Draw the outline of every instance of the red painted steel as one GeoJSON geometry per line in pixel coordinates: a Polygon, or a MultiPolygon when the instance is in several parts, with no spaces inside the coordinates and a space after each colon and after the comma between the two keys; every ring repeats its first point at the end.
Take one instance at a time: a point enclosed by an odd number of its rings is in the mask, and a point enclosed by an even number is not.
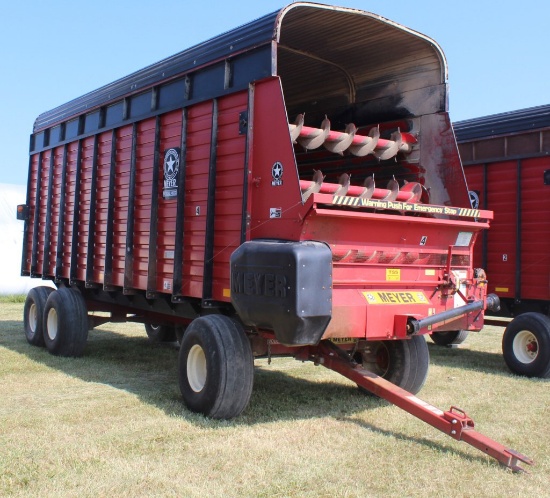
{"type": "Polygon", "coordinates": [[[112,132],[105,132],[98,135],[98,148],[97,169],[96,192],[95,219],[94,230],[93,265],[92,282],[100,284],[104,284],[105,261],[106,251],[107,227],[111,162],[112,132]]]}
{"type": "Polygon", "coordinates": [[[44,251],[46,223],[46,208],[48,200],[49,184],[50,159],[53,152],[50,150],[43,153],[40,168],[41,182],[39,203],[37,207],[39,224],[38,229],[37,242],[36,272],[41,275],[45,256],[44,251]]]}
{"type": "Polygon", "coordinates": [[[304,213],[295,156],[288,126],[283,94],[279,78],[269,78],[255,84],[253,96],[253,108],[250,125],[252,129],[250,148],[250,173],[249,182],[250,224],[247,231],[247,239],[265,238],[276,238],[290,240],[299,240],[301,229],[300,219],[304,213]],[[281,164],[282,170],[281,184],[274,186],[273,169],[281,164]]]}
{"type": "MultiPolygon", "coordinates": [[[[303,240],[316,240],[322,236],[324,241],[330,245],[333,253],[333,317],[323,337],[360,337],[376,340],[406,338],[405,325],[397,316],[426,316],[456,307],[455,296],[452,292],[443,290],[436,291],[444,278],[444,266],[449,246],[453,246],[452,268],[462,271],[471,283],[473,278],[471,267],[471,246],[454,247],[460,232],[472,232],[473,237],[488,224],[472,221],[462,221],[410,217],[386,214],[383,218],[376,213],[330,210],[315,206],[316,199],[330,197],[315,193],[312,200],[313,207],[305,221],[302,234],[303,240]],[[365,293],[381,291],[399,293],[406,289],[410,292],[421,292],[427,298],[424,303],[396,303],[389,305],[370,303],[365,293]],[[395,270],[398,275],[397,280],[389,280],[388,268],[395,270]],[[424,236],[428,242],[423,247],[419,244],[424,236]]],[[[483,313],[475,313],[433,326],[432,331],[457,330],[461,329],[480,330],[483,325],[483,313]]],[[[484,299],[485,289],[475,284],[468,288],[472,298],[484,299]]]]}
{"type": "Polygon", "coordinates": [[[150,234],[151,213],[152,201],[152,184],[153,178],[151,166],[153,162],[155,137],[155,119],[151,118],[137,123],[136,165],[136,178],[134,206],[134,221],[133,230],[134,234],[133,245],[133,259],[132,288],[146,291],[147,286],[150,234]]]}
{"type": "MultiPolygon", "coordinates": [[[[192,106],[188,109],[186,157],[185,161],[186,167],[184,222],[183,283],[182,294],[191,297],[202,298],[203,286],[208,190],[208,177],[212,134],[213,102],[210,101],[192,106]]],[[[177,246],[180,241],[176,241],[177,246]]]]}
{"type": "Polygon", "coordinates": [[[130,175],[131,149],[132,143],[132,126],[128,125],[117,129],[115,176],[114,194],[113,255],[113,271],[111,284],[118,287],[124,287],[124,277],[126,254],[126,243],[128,212],[128,202],[130,175]]]}
{"type": "Polygon", "coordinates": [[[491,237],[488,247],[487,259],[490,264],[487,269],[490,281],[490,289],[494,288],[496,293],[502,297],[513,297],[515,288],[516,231],[517,223],[516,217],[517,205],[516,190],[517,182],[516,161],[494,163],[488,170],[487,180],[489,184],[498,184],[499,188],[491,189],[488,193],[487,204],[489,208],[498,213],[491,227],[491,237]]]}
{"type": "Polygon", "coordinates": [[[78,214],[77,229],[78,233],[77,238],[77,260],[76,279],[80,281],[86,281],[86,276],[88,245],[88,241],[90,214],[91,209],[95,209],[91,205],[92,171],[93,167],[94,137],[88,137],[82,141],[81,145],[80,180],[80,196],[78,210],[78,214]]]}
{"type": "Polygon", "coordinates": [[[50,245],[46,271],[44,275],[51,277],[55,277],[55,269],[57,253],[57,243],[59,228],[59,218],[61,202],[60,196],[61,190],[62,176],[61,176],[64,151],[63,147],[58,147],[54,149],[54,170],[52,180],[52,184],[48,189],[48,195],[51,195],[50,237],[49,241],[50,245]]]}
{"type": "Polygon", "coordinates": [[[361,387],[392,403],[428,424],[459,441],[464,441],[497,460],[502,464],[516,472],[524,471],[520,464],[534,465],[532,459],[493,440],[474,430],[474,422],[464,411],[452,406],[449,411],[443,411],[418,398],[414,395],[352,362],[344,352],[328,341],[322,341],[318,347],[304,348],[295,358],[313,361],[346,377],[361,387]]]}
{"type": "Polygon", "coordinates": [[[244,178],[243,164],[246,150],[246,134],[239,134],[239,114],[248,108],[248,92],[241,92],[218,99],[218,125],[216,163],[216,193],[213,261],[213,299],[221,301],[230,301],[230,257],[233,252],[241,243],[244,178]]]}
{"type": "Polygon", "coordinates": [[[67,148],[67,160],[65,180],[65,195],[62,201],[63,216],[62,237],[62,248],[60,277],[70,279],[71,253],[73,249],[72,244],[73,228],[75,204],[76,180],[78,150],[79,142],[71,142],[67,148]]]}
{"type": "Polygon", "coordinates": [[[176,248],[175,232],[176,226],[177,202],[174,200],[163,199],[163,151],[181,146],[182,119],[184,115],[180,109],[162,115],[160,119],[160,139],[159,164],[155,165],[159,170],[158,191],[158,216],[157,235],[156,291],[160,293],[170,292],[173,280],[174,266],[174,256],[176,250],[184,251],[180,243],[176,248]]]}
{"type": "MultiPolygon", "coordinates": [[[[465,167],[469,189],[479,194],[481,205],[487,204],[487,208],[495,212],[495,218],[487,235],[487,273],[489,277],[489,292],[494,292],[503,298],[542,300],[550,300],[550,222],[544,214],[550,210],[550,198],[547,194],[547,187],[543,183],[543,173],[550,168],[550,160],[544,157],[524,159],[520,161],[521,180],[518,176],[518,160],[511,160],[481,164],[472,164],[465,167]],[[516,293],[517,281],[517,223],[521,221],[521,254],[520,258],[521,284],[518,297],[516,293]],[[518,221],[518,201],[517,197],[518,183],[521,194],[521,219],[518,221]],[[486,184],[484,184],[483,167],[487,172],[486,184]],[[487,198],[483,196],[487,187],[487,198]]],[[[482,244],[477,244],[474,261],[478,267],[482,264],[482,244]]]]}
{"type": "Polygon", "coordinates": [[[37,214],[36,203],[37,179],[39,154],[33,154],[30,158],[29,174],[28,181],[28,201],[29,215],[27,223],[27,238],[26,245],[23,249],[22,274],[31,275],[31,260],[33,240],[33,229],[35,218],[37,214]]]}
{"type": "Polygon", "coordinates": [[[550,300],[550,220],[548,216],[550,212],[550,203],[549,186],[544,184],[543,179],[544,171],[550,169],[550,158],[546,157],[522,159],[521,166],[521,282],[520,294],[522,299],[550,300]]]}

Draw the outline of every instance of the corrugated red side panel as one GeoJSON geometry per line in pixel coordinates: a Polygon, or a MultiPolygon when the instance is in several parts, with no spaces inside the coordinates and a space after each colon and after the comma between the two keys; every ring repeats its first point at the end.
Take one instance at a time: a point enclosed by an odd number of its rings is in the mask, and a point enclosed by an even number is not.
{"type": "Polygon", "coordinates": [[[98,139],[96,193],[94,235],[94,249],[92,281],[103,285],[104,281],[107,226],[111,161],[112,133],[110,131],[99,134],[98,139]]]}
{"type": "Polygon", "coordinates": [[[216,162],[212,297],[217,300],[229,301],[229,260],[231,253],[241,244],[244,173],[246,148],[246,133],[239,133],[240,113],[247,109],[248,91],[218,99],[216,117],[214,100],[187,107],[185,125],[182,110],[166,113],[158,119],[159,144],[158,161],[155,165],[155,148],[157,117],[121,127],[115,131],[116,143],[113,162],[113,132],[108,131],[60,146],[32,157],[30,168],[30,216],[27,224],[28,236],[23,271],[77,281],[172,294],[176,250],[182,255],[181,295],[203,299],[203,284],[210,169],[215,154],[216,162]],[[165,149],[182,147],[182,127],[185,127],[186,140],[180,166],[185,168],[185,193],[181,185],[179,196],[185,195],[182,241],[175,241],[178,199],[163,199],[163,167],[165,149]],[[132,268],[126,269],[129,198],[132,162],[135,167],[134,178],[132,268]],[[112,223],[112,278],[106,282],[107,261],[110,215],[112,223]],[[150,266],[151,242],[156,244],[156,270],[153,281],[149,275],[150,266]],[[151,234],[153,202],[158,203],[157,233],[151,234]],[[158,171],[157,199],[153,199],[154,168],[158,171]],[[48,238],[49,254],[44,254],[46,234],[48,238]],[[50,201],[49,226],[47,231],[48,201],[50,201]],[[216,148],[212,147],[212,136],[216,136],[216,148]],[[62,265],[57,269],[59,250],[62,265]],[[60,234],[63,247],[57,247],[60,234]],[[53,168],[50,186],[50,163],[53,168]],[[92,193],[95,167],[95,189],[92,193]],[[66,174],[62,179],[64,161],[66,174]],[[38,235],[33,242],[35,229],[38,235]],[[87,271],[88,263],[94,266],[87,271]],[[214,124],[218,131],[213,134],[214,124]]]}
{"type": "Polygon", "coordinates": [[[88,245],[88,239],[90,219],[90,208],[93,163],[94,141],[94,137],[89,137],[81,141],[80,185],[80,189],[77,227],[78,231],[77,238],[77,258],[76,279],[80,281],[86,281],[86,276],[88,245]]]}
{"type": "Polygon", "coordinates": [[[203,283],[208,187],[208,178],[212,129],[213,101],[203,103],[192,106],[188,109],[185,194],[184,223],[183,276],[182,295],[199,298],[203,298],[203,283]]]}
{"type": "Polygon", "coordinates": [[[50,215],[49,251],[47,258],[47,264],[43,275],[51,277],[55,277],[55,270],[57,251],[57,244],[59,228],[59,218],[61,201],[60,197],[61,193],[62,174],[62,168],[64,153],[64,147],[58,147],[54,149],[54,167],[52,179],[52,185],[49,191],[51,196],[50,215]]]}
{"type": "Polygon", "coordinates": [[[492,163],[487,169],[487,182],[489,187],[487,197],[487,208],[495,212],[488,239],[487,251],[489,286],[490,292],[495,292],[502,297],[514,297],[515,281],[516,235],[516,214],[517,208],[516,189],[517,181],[517,162],[507,162],[492,163]]]}
{"type": "Polygon", "coordinates": [[[128,202],[130,175],[130,169],[132,146],[132,125],[128,125],[117,130],[116,153],[115,180],[114,195],[113,250],[112,285],[123,287],[124,283],[125,260],[126,254],[126,242],[128,211],[128,202]]]}
{"type": "Polygon", "coordinates": [[[36,260],[35,273],[41,274],[43,268],[45,253],[44,255],[45,241],[46,217],[48,197],[49,187],[49,177],[50,163],[52,150],[43,152],[40,170],[40,174],[41,178],[40,183],[40,195],[38,207],[38,218],[39,222],[37,238],[35,242],[36,246],[36,260]]]}
{"type": "Polygon", "coordinates": [[[62,263],[59,277],[70,279],[70,273],[71,257],[74,214],[74,206],[76,183],[76,173],[79,142],[73,142],[67,145],[67,160],[65,182],[65,197],[62,201],[62,207],[64,211],[62,253],[62,263]]]}
{"type": "Polygon", "coordinates": [[[247,108],[248,95],[246,91],[220,99],[218,109],[217,161],[216,170],[216,195],[214,235],[213,299],[223,301],[229,301],[230,277],[230,269],[229,260],[232,253],[241,243],[244,174],[246,141],[246,134],[239,134],[239,114],[247,108]]]}
{"type": "Polygon", "coordinates": [[[157,236],[157,255],[156,292],[170,292],[173,279],[177,201],[164,199],[162,194],[163,188],[163,151],[167,149],[181,147],[182,111],[178,110],[160,116],[160,140],[159,163],[154,166],[160,169],[158,182],[158,213],[157,236]]]}
{"type": "Polygon", "coordinates": [[[37,189],[38,167],[39,154],[35,154],[30,158],[30,163],[28,183],[29,211],[29,216],[26,227],[26,232],[27,238],[26,245],[23,249],[22,272],[26,274],[31,274],[31,259],[32,255],[33,233],[34,220],[36,213],[36,193],[37,189]]]}
{"type": "Polygon", "coordinates": [[[550,169],[550,158],[545,157],[522,160],[521,167],[521,284],[520,294],[522,299],[550,300],[550,219],[548,215],[550,211],[550,185],[544,185],[543,178],[544,171],[550,169]]]}
{"type": "Polygon", "coordinates": [[[155,118],[150,118],[137,124],[137,133],[136,156],[135,160],[136,174],[134,209],[134,222],[133,229],[134,233],[133,262],[133,280],[132,287],[136,289],[147,290],[147,284],[150,235],[151,211],[152,203],[154,144],[155,146],[155,118]]]}
{"type": "MultiPolygon", "coordinates": [[[[520,206],[521,218],[520,295],[516,297],[517,216],[518,161],[514,160],[487,164],[487,209],[495,211],[495,216],[487,236],[487,270],[489,281],[489,291],[498,293],[499,297],[542,300],[550,300],[550,220],[546,215],[550,210],[550,187],[543,184],[543,175],[545,170],[550,169],[550,158],[541,158],[521,159],[521,202],[520,206]]],[[[465,166],[469,189],[480,192],[480,204],[484,208],[483,164],[465,166]]],[[[475,265],[479,267],[482,262],[482,242],[478,240],[475,250],[475,265]]]]}

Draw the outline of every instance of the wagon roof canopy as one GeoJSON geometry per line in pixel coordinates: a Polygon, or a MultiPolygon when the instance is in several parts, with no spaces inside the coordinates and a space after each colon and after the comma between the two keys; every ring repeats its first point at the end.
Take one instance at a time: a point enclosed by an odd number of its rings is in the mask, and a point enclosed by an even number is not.
{"type": "Polygon", "coordinates": [[[446,82],[447,70],[445,58],[439,46],[428,37],[374,14],[358,10],[304,2],[297,2],[142,69],[40,115],[35,122],[35,131],[146,89],[182,75],[192,73],[212,64],[237,57],[241,54],[274,44],[275,50],[264,50],[261,56],[270,59],[271,75],[280,75],[291,104],[299,106],[301,101],[315,99],[320,90],[313,85],[304,90],[304,81],[323,83],[324,98],[337,97],[352,103],[376,96],[404,94],[412,90],[437,87],[446,82]]]}
{"type": "Polygon", "coordinates": [[[453,123],[454,130],[458,141],[462,142],[511,134],[528,131],[534,131],[546,128],[550,128],[550,105],[539,106],[491,115],[460,121],[453,123]]]}

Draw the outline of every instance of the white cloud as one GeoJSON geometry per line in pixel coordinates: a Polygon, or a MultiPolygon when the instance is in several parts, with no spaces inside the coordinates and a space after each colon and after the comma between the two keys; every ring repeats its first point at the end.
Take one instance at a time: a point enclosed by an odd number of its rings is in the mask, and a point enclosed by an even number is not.
{"type": "Polygon", "coordinates": [[[53,286],[51,282],[39,279],[21,276],[22,245],[24,222],[16,219],[16,209],[18,204],[24,204],[26,200],[26,187],[21,185],[4,184],[0,183],[0,294],[4,295],[11,294],[25,294],[33,287],[40,285],[46,285],[53,286]]]}

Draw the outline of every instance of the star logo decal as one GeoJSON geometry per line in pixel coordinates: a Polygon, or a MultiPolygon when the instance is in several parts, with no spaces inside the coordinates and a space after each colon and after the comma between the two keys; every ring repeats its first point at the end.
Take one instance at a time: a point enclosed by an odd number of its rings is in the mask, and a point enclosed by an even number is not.
{"type": "Polygon", "coordinates": [[[164,158],[164,166],[163,164],[165,182],[167,180],[171,181],[175,179],[178,173],[180,160],[179,157],[179,152],[176,148],[172,148],[165,151],[164,158]]]}

